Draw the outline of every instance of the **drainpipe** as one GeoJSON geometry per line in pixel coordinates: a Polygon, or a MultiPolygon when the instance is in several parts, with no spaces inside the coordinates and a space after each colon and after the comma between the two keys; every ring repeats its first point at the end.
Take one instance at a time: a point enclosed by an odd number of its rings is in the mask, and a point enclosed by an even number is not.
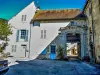
{"type": "Polygon", "coordinates": [[[91,1],[91,11],[92,9],[91,13],[92,23],[92,27],[93,39],[93,62],[96,62],[95,49],[95,40],[94,42],[95,38],[94,40],[95,36],[95,28],[93,20],[94,19],[93,16],[93,11],[92,0],[91,1]]]}
{"type": "Polygon", "coordinates": [[[30,33],[29,44],[29,51],[28,58],[30,58],[30,52],[31,40],[31,22],[30,25],[30,33]]]}

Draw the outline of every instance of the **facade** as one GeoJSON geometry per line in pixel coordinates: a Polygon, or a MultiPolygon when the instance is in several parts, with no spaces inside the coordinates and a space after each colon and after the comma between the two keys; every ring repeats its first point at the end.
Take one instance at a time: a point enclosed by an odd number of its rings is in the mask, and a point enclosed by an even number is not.
{"type": "Polygon", "coordinates": [[[89,49],[88,47],[89,50],[90,56],[92,62],[98,62],[96,63],[100,62],[100,29],[99,31],[100,25],[100,0],[95,0],[97,1],[93,0],[87,0],[86,4],[83,11],[85,13],[87,17],[88,27],[88,40],[89,38],[88,43],[89,47],[88,45],[89,49]]]}
{"type": "MultiPolygon", "coordinates": [[[[53,59],[60,59],[58,58],[57,57],[58,52],[57,50],[60,45],[64,50],[64,56],[67,56],[67,43],[78,43],[79,48],[78,53],[78,57],[81,59],[83,59],[85,55],[86,56],[88,55],[87,46],[87,31],[86,26],[87,28],[86,24],[87,25],[85,21],[85,17],[81,14],[80,15],[80,10],[78,9],[71,9],[67,10],[41,10],[37,11],[37,12],[34,16],[32,21],[31,34],[33,34],[35,35],[33,35],[30,37],[33,38],[37,38],[35,39],[31,39],[31,45],[35,44],[34,43],[34,41],[41,41],[36,43],[39,45],[35,46],[33,46],[37,48],[36,53],[39,53],[37,58],[44,59],[42,58],[53,59]],[[73,36],[71,36],[75,34],[79,34],[79,37],[73,36]],[[36,35],[35,34],[37,33],[39,35],[36,35]],[[71,37],[68,36],[70,35],[71,37]]],[[[32,51],[32,49],[34,49],[32,45],[31,47],[30,45],[32,51]]],[[[33,55],[33,52],[32,53],[33,55]]]]}
{"type": "Polygon", "coordinates": [[[13,33],[10,37],[9,35],[10,41],[9,39],[9,44],[6,49],[7,52],[10,52],[10,55],[16,57],[29,57],[34,59],[39,58],[44,59],[42,58],[51,59],[57,59],[57,57],[58,51],[57,53],[58,46],[61,46],[63,49],[64,56],[67,56],[67,43],[77,43],[78,49],[78,56],[81,60],[82,59],[86,56],[88,56],[87,45],[87,27],[86,20],[84,14],[83,15],[79,9],[57,10],[37,10],[35,4],[34,6],[34,2],[33,2],[29,5],[14,17],[10,20],[9,19],[9,24],[11,24],[13,31],[13,33]]]}
{"type": "Polygon", "coordinates": [[[8,21],[8,22],[12,27],[13,34],[10,36],[9,35],[9,39],[8,44],[9,44],[6,48],[6,52],[10,52],[11,57],[12,56],[19,57],[28,57],[29,55],[29,45],[30,31],[30,21],[34,15],[36,11],[36,8],[34,2],[33,2],[26,7],[20,12],[18,14],[8,21]]]}

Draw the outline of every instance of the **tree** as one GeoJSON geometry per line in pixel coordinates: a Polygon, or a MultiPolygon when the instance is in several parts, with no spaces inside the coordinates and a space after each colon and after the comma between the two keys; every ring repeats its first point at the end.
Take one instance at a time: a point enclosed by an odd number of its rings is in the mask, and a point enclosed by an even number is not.
{"type": "Polygon", "coordinates": [[[7,20],[3,19],[0,19],[0,40],[6,41],[6,43],[4,44],[2,48],[0,48],[1,50],[0,51],[1,51],[6,47],[8,39],[8,36],[12,34],[11,26],[8,24],[7,20]]]}

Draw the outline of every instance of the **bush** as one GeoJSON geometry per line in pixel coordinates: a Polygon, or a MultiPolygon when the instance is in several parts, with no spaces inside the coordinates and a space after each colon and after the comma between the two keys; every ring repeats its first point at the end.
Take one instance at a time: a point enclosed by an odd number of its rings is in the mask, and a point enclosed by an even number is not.
{"type": "Polygon", "coordinates": [[[64,47],[63,49],[60,45],[58,46],[57,47],[57,59],[64,59],[64,47]]]}

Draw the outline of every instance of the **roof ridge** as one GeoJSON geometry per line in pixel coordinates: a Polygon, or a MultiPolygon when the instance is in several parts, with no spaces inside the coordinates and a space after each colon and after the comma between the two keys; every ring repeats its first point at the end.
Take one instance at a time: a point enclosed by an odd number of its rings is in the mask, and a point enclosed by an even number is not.
{"type": "Polygon", "coordinates": [[[39,11],[49,11],[60,10],[81,10],[78,8],[70,8],[66,9],[43,9],[39,11]]]}

